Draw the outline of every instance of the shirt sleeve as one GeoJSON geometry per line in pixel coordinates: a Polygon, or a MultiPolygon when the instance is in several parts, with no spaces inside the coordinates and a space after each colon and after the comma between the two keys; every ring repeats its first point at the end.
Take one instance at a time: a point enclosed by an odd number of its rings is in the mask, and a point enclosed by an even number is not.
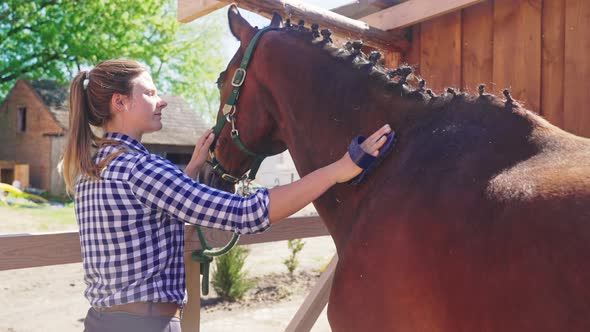
{"type": "Polygon", "coordinates": [[[177,167],[167,160],[155,155],[145,155],[140,158],[129,175],[128,181],[132,191],[137,199],[149,208],[163,211],[185,222],[197,225],[235,232],[241,234],[258,233],[264,231],[270,226],[269,215],[269,195],[266,189],[260,190],[248,197],[243,197],[200,184],[189,177],[177,167]]]}

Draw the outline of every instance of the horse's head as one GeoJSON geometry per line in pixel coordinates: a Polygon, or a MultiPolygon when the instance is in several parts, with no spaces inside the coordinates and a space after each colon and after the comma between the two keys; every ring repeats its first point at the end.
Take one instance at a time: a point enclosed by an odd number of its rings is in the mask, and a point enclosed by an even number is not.
{"type": "MultiPolygon", "coordinates": [[[[264,72],[264,66],[259,63],[265,60],[257,60],[255,51],[249,51],[249,45],[259,39],[259,29],[250,25],[240,14],[236,6],[231,5],[228,12],[230,32],[240,41],[240,46],[225,70],[220,74],[217,83],[220,90],[221,102],[216,124],[216,143],[210,167],[201,174],[201,181],[212,186],[225,190],[230,191],[234,188],[235,183],[253,168],[257,168],[256,162],[261,162],[261,158],[282,152],[287,148],[279,134],[277,123],[273,117],[272,109],[276,107],[270,94],[259,82],[258,77],[269,74],[264,72]],[[244,58],[249,58],[248,64],[244,65],[244,58]]],[[[267,29],[278,28],[282,25],[282,18],[276,13],[267,29]]]]}

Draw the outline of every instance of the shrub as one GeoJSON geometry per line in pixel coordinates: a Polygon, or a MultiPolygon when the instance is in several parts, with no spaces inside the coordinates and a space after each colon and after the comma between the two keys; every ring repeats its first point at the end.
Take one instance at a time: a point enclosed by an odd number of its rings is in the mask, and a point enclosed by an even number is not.
{"type": "Polygon", "coordinates": [[[299,261],[297,257],[297,255],[303,248],[305,243],[300,239],[294,239],[292,240],[288,240],[288,246],[291,252],[291,254],[289,258],[284,260],[283,262],[287,268],[291,276],[292,276],[295,270],[299,265],[299,261]]]}
{"type": "Polygon", "coordinates": [[[212,276],[212,284],[215,291],[222,299],[229,301],[235,301],[243,298],[247,291],[254,287],[254,282],[247,280],[247,271],[243,271],[245,260],[249,252],[245,247],[237,246],[226,254],[216,258],[215,261],[215,267],[212,276]]]}

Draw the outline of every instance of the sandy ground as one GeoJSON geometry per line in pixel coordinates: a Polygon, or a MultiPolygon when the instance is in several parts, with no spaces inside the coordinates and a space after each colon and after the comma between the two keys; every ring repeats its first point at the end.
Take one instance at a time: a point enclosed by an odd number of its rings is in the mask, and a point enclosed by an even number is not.
{"type": "MultiPolygon", "coordinates": [[[[0,271],[0,332],[70,332],[83,330],[83,319],[89,306],[83,295],[84,288],[82,264],[65,265],[4,271],[0,271]]],[[[306,296],[306,291],[300,291],[277,303],[267,303],[238,307],[231,310],[201,310],[201,332],[243,331],[271,332],[284,330],[306,296]]],[[[287,272],[282,262],[289,254],[286,241],[248,246],[251,250],[246,263],[246,267],[251,277],[287,272]]],[[[307,243],[299,255],[301,262],[300,270],[317,271],[328,262],[335,252],[334,245],[330,237],[318,237],[303,240],[307,243]]],[[[330,330],[324,310],[312,331],[317,332],[326,332],[330,330]]]]}

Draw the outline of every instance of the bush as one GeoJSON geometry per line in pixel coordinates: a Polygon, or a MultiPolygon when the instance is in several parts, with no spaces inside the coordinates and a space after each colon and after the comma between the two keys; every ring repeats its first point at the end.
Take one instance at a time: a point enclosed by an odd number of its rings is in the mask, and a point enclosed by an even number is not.
{"type": "Polygon", "coordinates": [[[212,276],[212,284],[215,291],[222,299],[229,301],[235,301],[243,298],[247,291],[254,287],[254,282],[247,280],[247,272],[242,270],[244,266],[245,260],[249,252],[245,247],[237,246],[226,254],[216,258],[215,261],[215,267],[212,276]]]}
{"type": "Polygon", "coordinates": [[[284,260],[283,262],[287,268],[292,277],[295,270],[299,265],[299,260],[297,259],[297,255],[303,248],[305,243],[300,239],[296,239],[292,240],[288,240],[288,246],[291,252],[291,254],[289,258],[284,260]]]}

